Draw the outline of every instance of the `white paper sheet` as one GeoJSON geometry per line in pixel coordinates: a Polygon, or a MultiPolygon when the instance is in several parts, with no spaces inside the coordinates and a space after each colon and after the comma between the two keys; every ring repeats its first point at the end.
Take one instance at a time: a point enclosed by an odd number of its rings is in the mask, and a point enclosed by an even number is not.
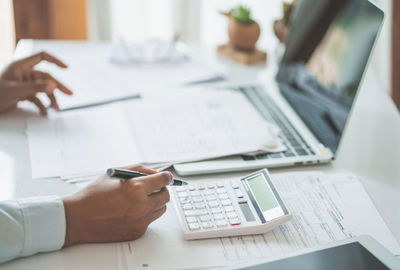
{"type": "Polygon", "coordinates": [[[143,101],[132,101],[123,105],[125,111],[131,125],[132,132],[137,146],[142,154],[142,161],[146,163],[176,162],[191,161],[249,152],[264,148],[285,150],[280,144],[274,131],[275,126],[265,121],[241,93],[225,90],[205,90],[200,93],[181,94],[157,100],[151,99],[143,101]]]}
{"type": "Polygon", "coordinates": [[[29,143],[32,172],[32,178],[44,178],[58,176],[67,176],[75,174],[89,174],[99,172],[103,172],[110,167],[124,165],[135,164],[140,162],[140,156],[131,137],[129,127],[127,126],[125,116],[117,105],[109,105],[90,109],[66,112],[58,114],[52,114],[47,118],[37,116],[29,118],[27,124],[27,134],[29,143]]]}
{"type": "Polygon", "coordinates": [[[74,96],[68,96],[58,93],[56,95],[61,109],[67,109],[73,107],[94,103],[102,102],[118,98],[130,96],[141,93],[150,88],[160,88],[178,86],[201,81],[205,81],[223,77],[223,74],[210,66],[209,64],[193,59],[179,63],[142,64],[134,65],[127,65],[115,64],[111,60],[115,46],[111,43],[77,42],[52,42],[34,41],[32,48],[32,53],[44,50],[61,59],[69,66],[68,69],[61,69],[52,64],[43,62],[37,66],[37,69],[48,72],[72,90],[74,91],[74,96]]]}
{"type": "Polygon", "coordinates": [[[27,132],[30,150],[33,178],[39,178],[96,173],[112,166],[124,166],[137,163],[168,163],[206,159],[254,151],[266,148],[284,149],[275,135],[275,128],[263,119],[240,93],[222,91],[206,91],[201,94],[181,94],[158,99],[138,100],[81,110],[50,114],[49,119],[38,117],[30,117],[27,122],[27,132]]]}
{"type": "Polygon", "coordinates": [[[313,247],[319,244],[366,234],[370,235],[396,255],[400,255],[400,247],[380,216],[358,179],[353,174],[325,174],[317,172],[272,175],[273,182],[280,193],[293,217],[291,221],[266,234],[203,240],[184,241],[172,204],[168,209],[167,213],[158,220],[151,224],[146,234],[137,240],[121,244],[129,269],[180,269],[216,267],[230,265],[240,262],[268,257],[308,247],[313,247]]]}

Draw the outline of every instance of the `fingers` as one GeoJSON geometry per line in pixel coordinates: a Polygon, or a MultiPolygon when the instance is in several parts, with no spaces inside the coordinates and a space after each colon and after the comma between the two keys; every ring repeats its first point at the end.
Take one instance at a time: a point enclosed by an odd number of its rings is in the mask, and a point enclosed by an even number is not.
{"type": "Polygon", "coordinates": [[[161,208],[168,203],[170,199],[170,195],[167,188],[163,188],[158,192],[154,193],[150,195],[149,196],[150,201],[149,203],[152,207],[154,209],[159,209],[161,208]]]}
{"type": "MultiPolygon", "coordinates": [[[[33,80],[44,80],[49,83],[53,84],[52,90],[56,89],[57,88],[62,92],[68,95],[72,95],[74,93],[51,75],[47,73],[34,70],[31,75],[33,80]]],[[[60,109],[56,98],[53,92],[47,94],[51,102],[51,106],[55,109],[58,110],[60,109]]]]}
{"type": "Polygon", "coordinates": [[[48,94],[52,94],[56,86],[55,84],[50,81],[44,80],[39,80],[41,81],[31,82],[17,82],[10,85],[10,89],[17,98],[21,100],[33,95],[34,95],[39,92],[44,92],[48,94]]]}
{"type": "Polygon", "coordinates": [[[147,168],[141,165],[137,165],[133,166],[125,167],[127,168],[125,169],[137,171],[148,174],[154,174],[158,172],[152,169],[148,168],[147,168]]]}
{"type": "Polygon", "coordinates": [[[51,107],[52,107],[57,110],[59,110],[60,109],[58,103],[54,94],[50,94],[46,95],[48,96],[51,102],[51,107]]]}
{"type": "Polygon", "coordinates": [[[166,211],[167,210],[167,206],[165,204],[163,207],[151,213],[148,218],[148,222],[150,223],[154,221],[163,215],[166,211]]]}
{"type": "Polygon", "coordinates": [[[173,178],[171,173],[169,172],[161,172],[163,173],[159,173],[144,177],[141,177],[136,180],[142,182],[144,189],[148,194],[159,191],[163,188],[167,186],[172,180],[173,178]]]}
{"type": "Polygon", "coordinates": [[[46,108],[40,100],[40,99],[35,96],[31,96],[33,97],[29,97],[28,100],[35,104],[39,109],[40,110],[40,114],[44,116],[47,116],[47,110],[46,108]]]}
{"type": "Polygon", "coordinates": [[[41,52],[36,54],[18,61],[18,62],[32,67],[36,65],[42,61],[46,61],[52,63],[53,63],[62,68],[67,68],[67,65],[60,60],[53,56],[45,52],[41,52]]]}
{"type": "Polygon", "coordinates": [[[37,71],[36,70],[32,72],[33,79],[44,79],[49,80],[54,82],[59,90],[64,93],[68,95],[72,95],[73,93],[70,89],[56,79],[51,75],[45,72],[37,71]]]}
{"type": "Polygon", "coordinates": [[[35,95],[39,92],[45,92],[49,98],[51,102],[52,107],[58,110],[60,108],[54,95],[54,90],[56,89],[56,85],[54,81],[41,79],[37,79],[36,81],[30,82],[12,82],[8,84],[8,86],[13,95],[18,101],[22,100],[27,99],[35,104],[39,108],[42,115],[47,115],[47,111],[42,103],[35,95]]]}

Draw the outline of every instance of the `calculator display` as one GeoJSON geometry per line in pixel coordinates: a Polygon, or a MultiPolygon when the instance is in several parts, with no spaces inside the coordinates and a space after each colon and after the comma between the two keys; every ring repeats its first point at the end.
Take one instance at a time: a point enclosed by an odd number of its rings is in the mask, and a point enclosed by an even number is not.
{"type": "Polygon", "coordinates": [[[254,221],[256,220],[250,208],[248,203],[246,202],[239,202],[239,205],[242,212],[245,218],[248,222],[254,221]]]}
{"type": "Polygon", "coordinates": [[[263,212],[270,210],[279,206],[278,202],[276,200],[274,195],[265,178],[263,174],[259,174],[255,176],[247,179],[248,186],[249,186],[259,206],[263,212]]]}

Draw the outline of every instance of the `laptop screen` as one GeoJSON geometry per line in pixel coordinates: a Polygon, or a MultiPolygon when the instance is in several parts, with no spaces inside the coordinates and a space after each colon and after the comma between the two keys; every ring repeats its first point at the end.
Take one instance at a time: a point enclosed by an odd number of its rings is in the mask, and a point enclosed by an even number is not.
{"type": "MultiPolygon", "coordinates": [[[[321,11],[314,18],[314,23],[301,32],[291,33],[297,30],[294,26],[287,41],[287,51],[290,55],[286,54],[283,58],[277,78],[281,92],[290,104],[317,138],[334,152],[336,151],[352,105],[376,38],[383,20],[383,12],[367,0],[322,0],[325,4],[319,7],[321,11]],[[300,34],[302,39],[297,38],[300,34]]],[[[299,11],[293,15],[292,23],[300,20],[304,13],[299,11]]],[[[304,5],[313,0],[300,0],[298,11],[304,5]]]]}

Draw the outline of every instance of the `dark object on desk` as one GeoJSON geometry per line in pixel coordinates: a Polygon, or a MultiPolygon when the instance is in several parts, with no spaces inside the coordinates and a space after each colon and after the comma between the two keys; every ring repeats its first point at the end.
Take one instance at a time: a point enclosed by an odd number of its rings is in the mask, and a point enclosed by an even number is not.
{"type": "MultiPolygon", "coordinates": [[[[125,181],[129,179],[138,177],[149,176],[149,174],[142,173],[137,171],[126,170],[126,169],[109,168],[107,171],[107,174],[109,177],[116,178],[120,179],[121,181],[125,181]]],[[[173,186],[181,186],[188,185],[188,183],[182,180],[174,178],[170,184],[168,185],[173,186]]]]}
{"type": "Polygon", "coordinates": [[[341,246],[334,247],[322,250],[304,254],[271,262],[257,265],[242,269],[252,270],[271,269],[284,269],[288,270],[297,269],[303,269],[314,270],[318,269],[331,270],[383,270],[390,269],[384,264],[369,251],[359,243],[355,242],[341,246]]]}

